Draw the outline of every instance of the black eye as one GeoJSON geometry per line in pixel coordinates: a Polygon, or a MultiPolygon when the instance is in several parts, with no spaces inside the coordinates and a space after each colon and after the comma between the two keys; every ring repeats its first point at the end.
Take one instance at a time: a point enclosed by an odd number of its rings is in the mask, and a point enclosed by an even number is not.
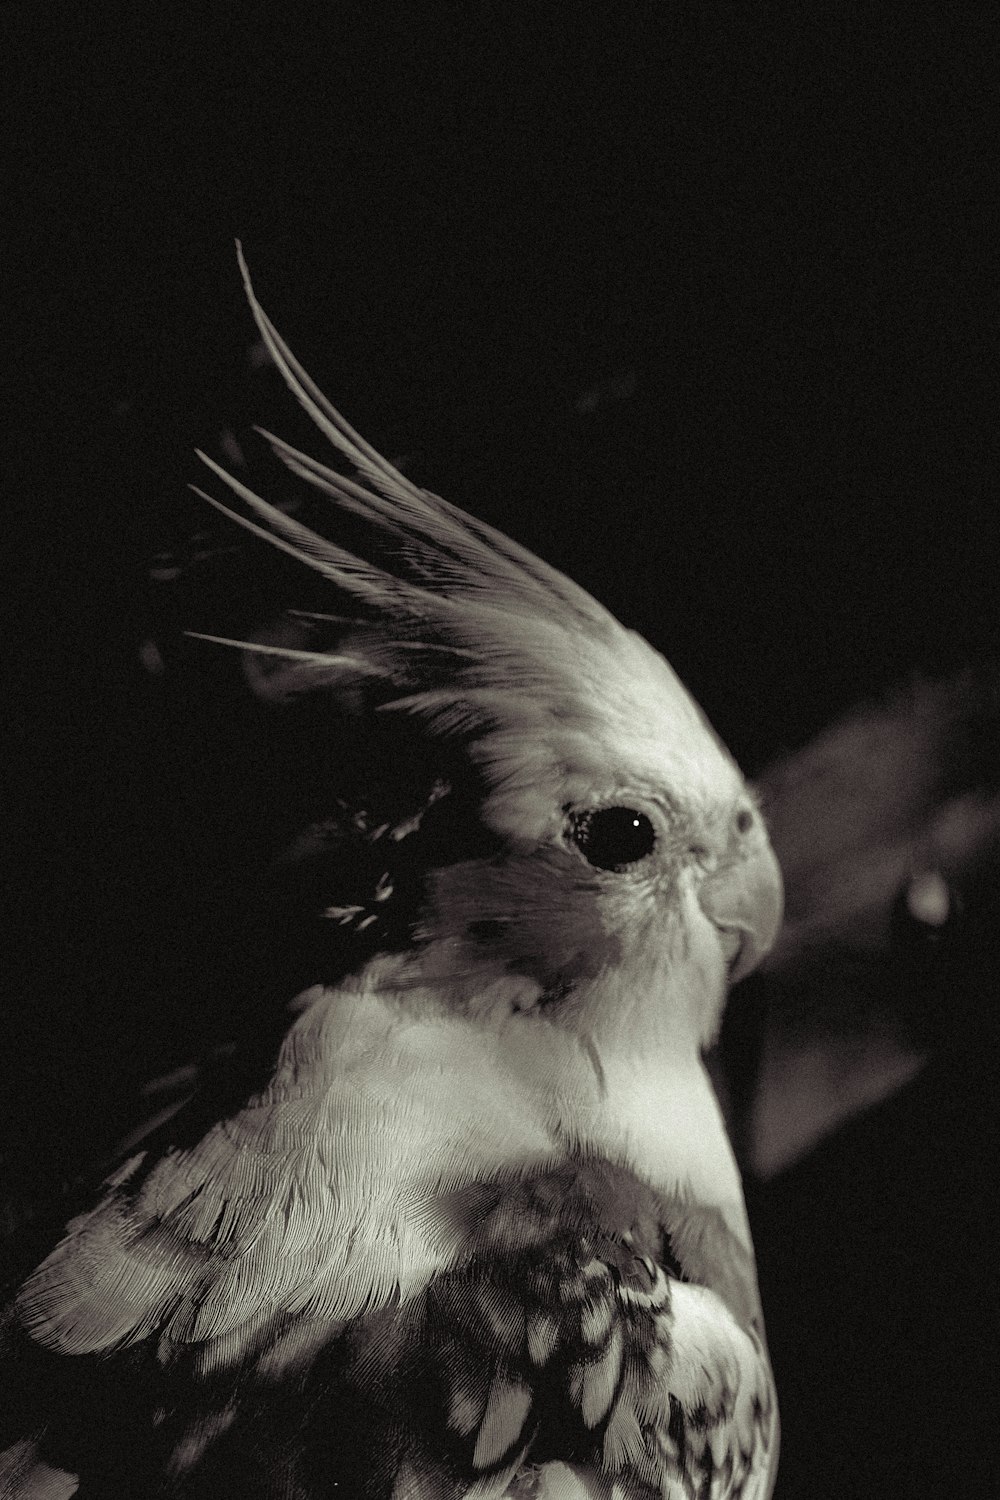
{"type": "Polygon", "coordinates": [[[588,862],[599,869],[621,870],[641,860],[652,852],[656,841],[655,828],[647,815],[634,809],[623,807],[609,807],[579,814],[573,820],[572,837],[588,862]]]}

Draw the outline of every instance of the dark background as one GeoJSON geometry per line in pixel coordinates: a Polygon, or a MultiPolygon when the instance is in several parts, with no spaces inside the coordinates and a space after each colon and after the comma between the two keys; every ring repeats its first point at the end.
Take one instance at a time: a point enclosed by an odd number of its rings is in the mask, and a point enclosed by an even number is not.
{"type": "MultiPolygon", "coordinates": [[[[558,25],[498,4],[435,7],[434,17],[390,22],[353,5],[142,7],[105,4],[93,10],[19,4],[5,8],[8,331],[13,480],[6,501],[13,827],[7,903],[13,929],[5,1109],[15,1149],[56,1171],[68,1129],[89,1140],[153,1062],[180,1055],[188,1016],[169,997],[204,994],[217,970],[191,937],[228,898],[240,747],[208,666],[175,645],[180,625],[212,626],[241,586],[271,600],[242,553],[204,564],[170,601],[148,577],[151,556],[204,529],[206,552],[235,543],[186,493],[196,443],[217,453],[224,428],[252,455],[251,420],[302,433],[272,371],[257,366],[232,243],[241,236],[262,302],[311,372],[365,434],[419,480],[502,526],[570,573],[666,653],[749,771],[802,743],[843,710],[918,669],[949,671],[996,648],[997,22],[985,6],[693,5],[565,11],[558,25]],[[143,667],[139,647],[152,638],[168,670],[143,667]]],[[[785,1418],[785,1465],[777,1496],[975,1494],[990,1431],[979,1303],[991,1264],[982,1135],[968,1072],[952,1060],[895,1105],[751,1197],[785,1418]]]]}

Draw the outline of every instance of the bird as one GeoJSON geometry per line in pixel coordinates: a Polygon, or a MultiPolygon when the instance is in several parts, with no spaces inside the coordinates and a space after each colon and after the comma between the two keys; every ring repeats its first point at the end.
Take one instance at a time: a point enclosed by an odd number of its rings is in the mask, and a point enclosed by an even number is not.
{"type": "Polygon", "coordinates": [[[323,521],[267,500],[204,453],[199,455],[226,497],[198,488],[205,502],[321,579],[331,607],[290,613],[275,629],[198,638],[235,652],[254,694],[292,709],[312,703],[420,746],[429,772],[408,814],[401,794],[388,817],[338,798],[300,837],[289,863],[309,870],[316,923],[333,945],[263,1028],[126,1148],[44,1257],[16,1285],[1,1318],[0,1491],[15,1500],[262,1497],[266,1500],[767,1500],[775,1485],[780,1423],[741,1180],[703,1057],[717,1037],[728,993],[772,948],[782,920],[782,879],[757,799],[704,714],[663,657],[574,582],[490,525],[411,482],[349,425],[303,369],[260,305],[237,244],[248,304],[269,357],[334,454],[327,464],[260,428],[273,454],[305,487],[323,521]]]}

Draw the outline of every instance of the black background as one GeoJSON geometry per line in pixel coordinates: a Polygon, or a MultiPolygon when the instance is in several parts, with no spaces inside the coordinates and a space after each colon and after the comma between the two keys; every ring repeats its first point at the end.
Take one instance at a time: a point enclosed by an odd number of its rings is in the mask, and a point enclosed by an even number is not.
{"type": "MultiPolygon", "coordinates": [[[[379,448],[409,457],[413,477],[499,524],[570,573],[665,652],[749,770],[803,741],[843,709],[918,668],[950,669],[996,645],[997,23],[990,8],[773,4],[566,9],[552,22],[517,7],[458,5],[391,22],[352,5],[141,7],[6,7],[7,102],[10,431],[5,592],[11,600],[12,872],[11,1131],[43,1158],[65,1122],[96,1115],[177,1031],[157,1007],[192,957],[176,957],[197,902],[188,887],[227,830],[226,771],[211,766],[226,726],[200,700],[185,722],[184,689],[149,678],[137,652],[156,627],[146,574],[151,554],[207,521],[184,489],[199,474],[191,451],[256,420],[297,436],[276,379],[247,360],[253,336],[236,271],[233,238],[241,236],[262,302],[320,384],[379,448]]],[[[785,1376],[786,1465],[778,1496],[905,1495],[968,1493],[986,1442],[975,1401],[979,1325],[947,1269],[956,1245],[914,1241],[932,1221],[982,1244],[974,1187],[946,1168],[929,1208],[918,1167],[928,1114],[954,1101],[955,1078],[934,1075],[929,1096],[761,1199],[758,1239],[779,1377],[785,1376]],[[901,1201],[858,1175],[880,1146],[901,1201]],[[905,1285],[890,1331],[877,1318],[905,1285]]],[[[982,1145],[973,1128],[950,1116],[953,1163],[982,1145]]]]}

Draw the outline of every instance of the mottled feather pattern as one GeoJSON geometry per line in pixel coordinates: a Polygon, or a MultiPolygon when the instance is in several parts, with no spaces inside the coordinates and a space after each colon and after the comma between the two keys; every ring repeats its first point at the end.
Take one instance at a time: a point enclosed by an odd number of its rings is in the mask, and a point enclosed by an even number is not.
{"type": "Polygon", "coordinates": [[[266,432],[266,441],[327,517],[346,510],[365,538],[354,550],[205,460],[234,503],[204,495],[219,511],[328,581],[332,609],[301,611],[224,645],[239,649],[248,687],[317,744],[316,789],[276,868],[276,922],[290,933],[285,992],[186,1104],[134,1138],[104,1183],[16,1292],[0,1332],[16,1395],[0,1415],[0,1471],[12,1500],[246,1500],[321,1500],[768,1500],[776,1469],[777,1415],[740,1178],[700,1053],[717,1034],[729,980],[751,969],[775,939],[782,885],[758,809],[733,761],[664,659],[577,586],[500,533],[409,481],[345,422],[298,363],[257,302],[243,267],[249,302],[264,344],[293,394],[352,473],[344,475],[266,432]],[[365,725],[386,724],[420,748],[420,776],[382,801],[342,800],[325,727],[331,710],[365,725]]]}
{"type": "MultiPolygon", "coordinates": [[[[601,1174],[582,1169],[575,1178],[566,1172],[539,1178],[506,1195],[495,1213],[545,1236],[516,1257],[478,1260],[466,1270],[439,1278],[427,1292],[428,1322],[424,1348],[436,1349],[440,1409],[452,1437],[453,1460],[468,1477],[506,1479],[511,1497],[531,1492],[518,1470],[541,1472],[555,1464],[574,1463],[581,1475],[605,1474],[625,1496],[707,1494],[718,1500],[752,1493],[760,1485],[772,1443],[773,1397],[761,1370],[760,1337],[742,1331],[718,1296],[684,1282],[662,1219],[662,1206],[634,1182],[631,1203],[623,1200],[627,1176],[620,1175],[610,1202],[638,1215],[628,1227],[603,1228],[609,1204],[601,1174]]],[[[680,1224],[683,1216],[674,1204],[671,1216],[680,1224]]]]}

